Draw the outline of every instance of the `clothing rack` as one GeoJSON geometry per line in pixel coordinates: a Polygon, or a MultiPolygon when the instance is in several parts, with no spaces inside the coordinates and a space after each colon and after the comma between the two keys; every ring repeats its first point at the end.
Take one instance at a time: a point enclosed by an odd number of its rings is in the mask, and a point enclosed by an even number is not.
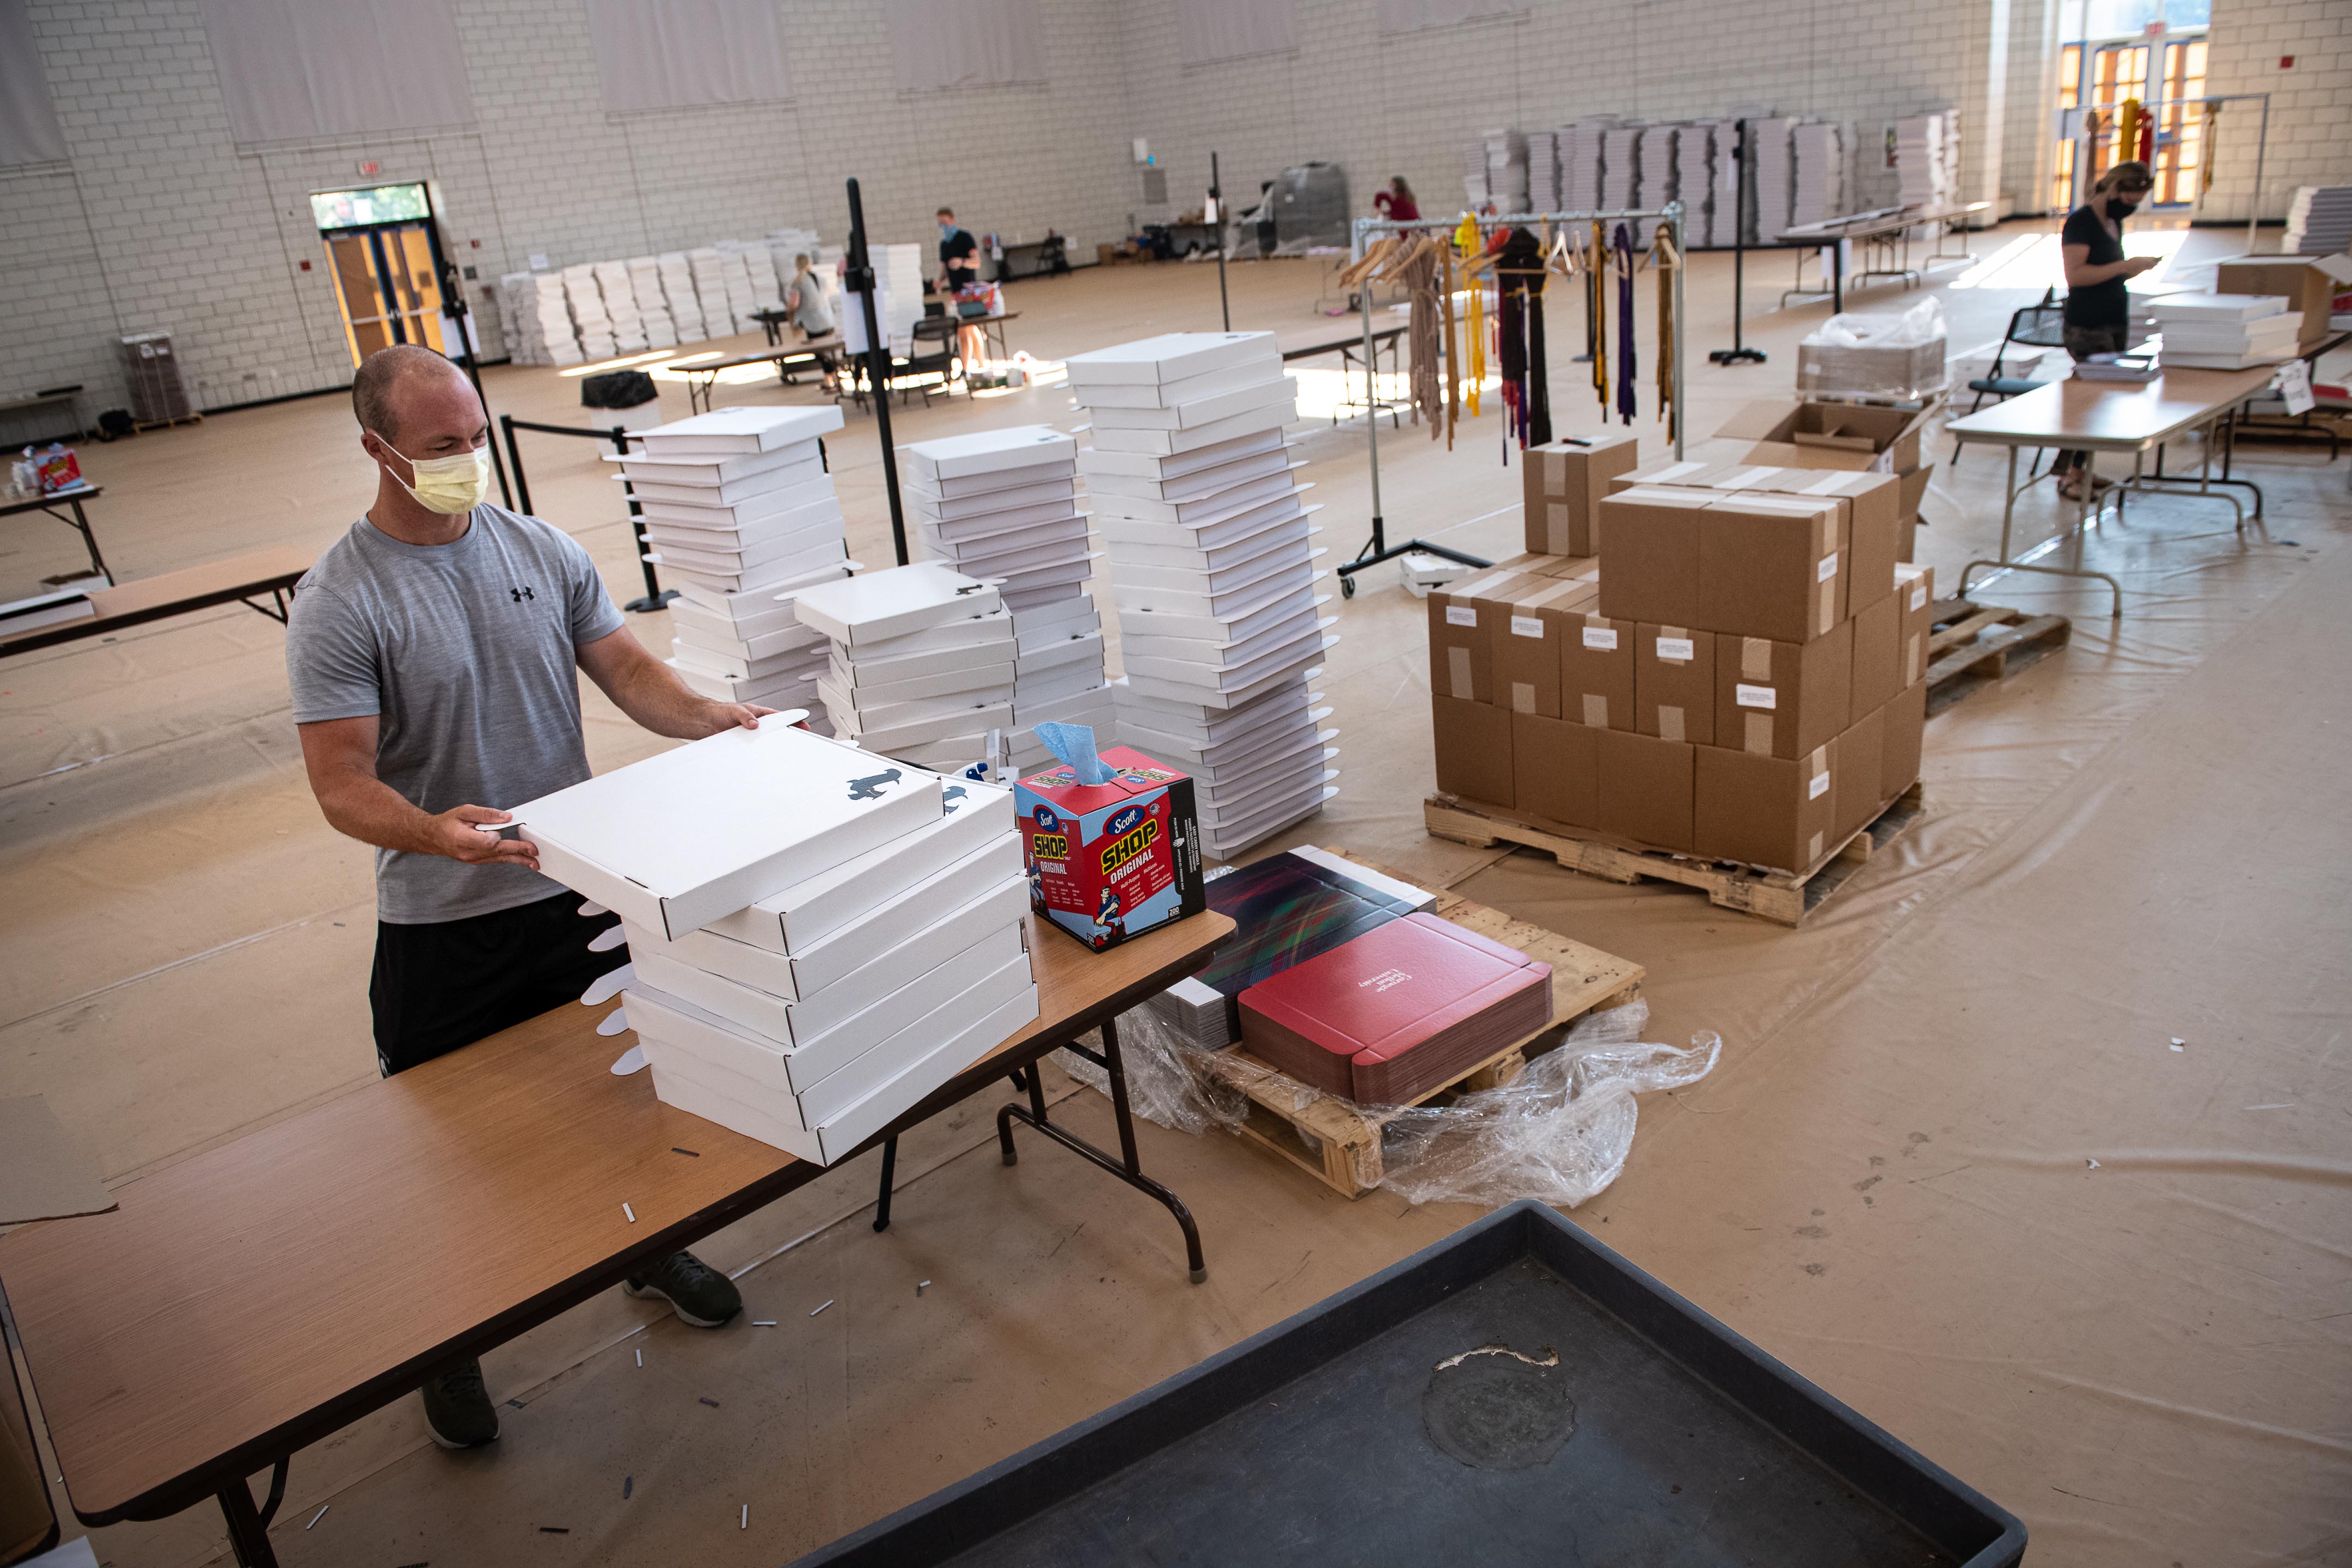
{"type": "MultiPolygon", "coordinates": [[[[1685,279],[1688,254],[1684,245],[1684,205],[1678,201],[1653,209],[1458,216],[1449,222],[1423,218],[1405,220],[1359,218],[1353,224],[1352,256],[1362,258],[1370,237],[1423,231],[1450,236],[1466,217],[1484,233],[1499,228],[1542,225],[1661,219],[1669,225],[1678,263],[1674,268],[1674,342],[1658,348],[1673,361],[1675,455],[1680,460],[1685,448],[1685,279]]],[[[1337,567],[1345,598],[1354,596],[1354,573],[1412,552],[1429,554],[1478,570],[1492,563],[1416,537],[1391,546],[1386,540],[1381,497],[1377,434],[1378,395],[1370,352],[1373,335],[1369,286],[1359,288],[1367,381],[1367,435],[1371,491],[1370,536],[1356,558],[1337,567]]],[[[1458,374],[1457,366],[1447,365],[1448,376],[1458,374]]]]}
{"type": "MultiPolygon", "coordinates": [[[[2258,129],[2254,181],[2249,201],[2246,247],[2250,255],[2254,249],[2266,171],[2267,139],[2272,95],[2266,92],[2207,95],[2198,97],[2144,100],[2141,111],[2152,113],[2169,109],[2213,106],[2236,102],[2258,102],[2263,106],[2258,129]]],[[[2087,115],[2109,115],[2122,107],[2122,100],[2058,110],[2059,122],[2065,140],[2084,150],[2077,156],[2075,182],[2081,187],[2090,169],[2084,123],[2087,115]]],[[[2200,179],[2210,175],[2214,147],[2208,145],[2200,150],[2200,179]]],[[[2087,187],[2076,190],[2074,205],[2080,206],[2089,200],[2087,187]]]]}

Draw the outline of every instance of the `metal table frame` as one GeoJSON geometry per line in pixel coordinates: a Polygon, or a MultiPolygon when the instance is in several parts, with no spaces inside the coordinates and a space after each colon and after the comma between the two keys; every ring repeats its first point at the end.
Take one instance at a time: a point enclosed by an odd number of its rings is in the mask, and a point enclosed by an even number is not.
{"type": "MultiPolygon", "coordinates": [[[[1375,395],[1383,346],[1386,350],[1387,374],[1399,374],[1400,343],[1410,328],[1401,325],[1375,331],[1369,339],[1354,337],[1285,350],[1280,354],[1283,363],[1337,353],[1342,359],[1343,385],[1353,388],[1349,372],[1364,367],[1369,353],[1373,374],[1367,378],[1368,395],[1375,395]]],[[[1343,414],[1363,405],[1349,390],[1334,407],[1330,423],[1336,427],[1343,414]]],[[[1376,408],[1391,414],[1392,427],[1401,428],[1398,412],[1411,405],[1380,398],[1376,408]]]]}
{"type": "Polygon", "coordinates": [[[1848,277],[1844,269],[1844,242],[1851,239],[1864,245],[1864,267],[1851,276],[1858,283],[1879,278],[1902,278],[1906,289],[1919,285],[1924,270],[1940,262],[1968,262],[1976,259],[1965,244],[1958,255],[1947,252],[1944,244],[1957,223],[1990,207],[1990,203],[1979,202],[1958,207],[1906,211],[1867,220],[1832,221],[1779,234],[1777,243],[1795,248],[1795,286],[1781,294],[1782,309],[1793,299],[1819,299],[1827,294],[1836,310],[1843,311],[1843,290],[1848,277]],[[1831,253],[1832,277],[1830,289],[1807,289],[1801,280],[1807,254],[1825,249],[1831,253]],[[1912,268],[1910,248],[1915,229],[1933,226],[1937,232],[1937,249],[1912,268]],[[1894,265],[1879,268],[1869,263],[1882,259],[1894,265]]]}
{"type": "Polygon", "coordinates": [[[112,584],[113,578],[104,561],[97,541],[82,507],[83,500],[101,496],[104,487],[86,483],[73,489],[0,504],[0,518],[38,511],[74,529],[81,537],[93,570],[112,584]],[[70,509],[70,515],[57,510],[57,504],[61,502],[70,509]]]}

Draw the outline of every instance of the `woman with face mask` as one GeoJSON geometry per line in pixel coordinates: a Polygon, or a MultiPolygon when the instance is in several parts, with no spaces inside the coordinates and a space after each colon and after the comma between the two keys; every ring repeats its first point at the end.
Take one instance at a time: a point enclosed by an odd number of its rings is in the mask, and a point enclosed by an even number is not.
{"type": "MultiPolygon", "coordinates": [[[[2159,265],[2157,257],[2126,257],[2122,243],[2122,223],[2145,201],[2152,187],[2152,174],[2145,163],[2126,160],[2110,168],[2094,187],[2089,201],[2068,216],[2061,235],[2064,278],[2069,292],[2064,303],[2063,344],[2077,363],[2101,353],[2120,353],[2127,348],[2129,302],[2126,280],[2159,265]]],[[[2069,500],[2083,500],[2087,453],[2071,450],[2060,452],[2055,468],[2060,494],[2069,500]]],[[[2107,481],[2096,480],[2097,489],[2108,489],[2107,481]]]]}

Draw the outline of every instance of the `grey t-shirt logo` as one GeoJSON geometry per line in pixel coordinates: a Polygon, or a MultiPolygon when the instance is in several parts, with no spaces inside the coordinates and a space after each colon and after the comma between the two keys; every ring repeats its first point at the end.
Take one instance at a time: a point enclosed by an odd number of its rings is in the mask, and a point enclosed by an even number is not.
{"type": "Polygon", "coordinates": [[[509,592],[514,603],[519,604],[535,597],[531,587],[527,586],[510,587],[509,592]]]}

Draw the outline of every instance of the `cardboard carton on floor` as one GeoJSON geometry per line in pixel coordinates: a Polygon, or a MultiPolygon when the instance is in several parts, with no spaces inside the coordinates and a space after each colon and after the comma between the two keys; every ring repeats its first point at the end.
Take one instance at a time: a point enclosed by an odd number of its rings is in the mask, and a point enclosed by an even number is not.
{"type": "Polygon", "coordinates": [[[1932,410],[1913,410],[1795,400],[1759,400],[1745,405],[1717,431],[1717,438],[1749,443],[1747,460],[1759,464],[1825,469],[1845,469],[1902,475],[1920,467],[1921,433],[1932,410]]]}
{"type": "Polygon", "coordinates": [[[1564,647],[1572,624],[1580,626],[1584,612],[1595,602],[1597,584],[1575,579],[1529,577],[1520,580],[1517,589],[1493,618],[1493,666],[1498,705],[1554,719],[1562,717],[1561,677],[1564,647]]]}
{"type": "Polygon", "coordinates": [[[1892,475],[1764,465],[1741,462],[1663,461],[1648,465],[1612,482],[1622,485],[1626,479],[1723,492],[1749,492],[1839,500],[1851,564],[1846,566],[1849,614],[1892,590],[1892,570],[1902,550],[1905,480],[1892,475]]]}
{"type": "Polygon", "coordinates": [[[1714,491],[1644,485],[1604,498],[1599,509],[1605,546],[1599,555],[1601,568],[1599,610],[1612,619],[1688,626],[1698,624],[1700,516],[1717,498],[1714,491]]]}
{"type": "Polygon", "coordinates": [[[1512,714],[1515,809],[1556,823],[1590,828],[1598,826],[1598,776],[1599,731],[1583,724],[1530,714],[1512,714]]]}
{"type": "Polygon", "coordinates": [[[1698,746],[1612,730],[1595,731],[1597,781],[1596,828],[1638,844],[1684,853],[1693,852],[1693,797],[1695,758],[1698,746]]]}
{"type": "Polygon", "coordinates": [[[1933,605],[1935,601],[1933,568],[1905,563],[1898,568],[1896,598],[1898,606],[1898,656],[1902,687],[1907,688],[1924,679],[1928,662],[1934,619],[1933,605]]]}
{"type": "Polygon", "coordinates": [[[1843,501],[1836,498],[1735,492],[1719,495],[1699,516],[1699,567],[1696,613],[1688,623],[1713,630],[1797,643],[1829,634],[1846,615],[1843,501]]]}
{"type": "Polygon", "coordinates": [[[1689,626],[1637,623],[1634,658],[1635,729],[1641,733],[1668,741],[1709,744],[1715,742],[1716,647],[1714,636],[1689,626]]]}
{"type": "Polygon", "coordinates": [[[1851,648],[1850,669],[1851,712],[1860,713],[1881,707],[1908,683],[1905,680],[1902,597],[1892,594],[1857,613],[1843,629],[1850,631],[1851,648]]]}
{"type": "Polygon", "coordinates": [[[1561,650],[1561,717],[1594,728],[1637,731],[1634,648],[1639,623],[1612,620],[1591,609],[1570,617],[1570,624],[1563,630],[1561,650]]]}
{"type": "MultiPolygon", "coordinates": [[[[1801,645],[1718,633],[1715,639],[1716,745],[1792,761],[1817,749],[1847,727],[1852,709],[1854,623],[1845,623],[1830,635],[1801,645]]],[[[1886,696],[1893,692],[1893,626],[1890,614],[1883,650],[1887,668],[1886,696]]]]}
{"type": "Polygon", "coordinates": [[[1918,782],[1921,775],[1927,689],[1924,681],[1908,687],[1884,708],[1879,796],[1882,802],[1889,802],[1918,782]]]}
{"type": "Polygon", "coordinates": [[[1696,758],[1696,842],[1698,854],[1807,875],[1835,846],[1836,782],[1842,768],[1836,741],[1791,760],[1716,747],[1699,748],[1696,758]]]}
{"type": "Polygon", "coordinates": [[[1525,535],[1528,551],[1561,556],[1598,555],[1595,524],[1599,502],[1609,490],[1611,478],[1633,467],[1637,460],[1637,438],[1633,433],[1623,431],[1566,438],[1527,449],[1523,455],[1525,535]]]}
{"type": "Polygon", "coordinates": [[[1833,742],[1833,753],[1843,766],[1834,789],[1833,847],[1874,819],[1888,797],[1883,794],[1885,725],[1884,710],[1874,710],[1858,718],[1833,742]]]}
{"type": "Polygon", "coordinates": [[[1508,709],[1435,694],[1433,698],[1433,730],[1437,786],[1441,791],[1472,800],[1509,807],[1515,805],[1513,747],[1513,715],[1508,709]]]}

